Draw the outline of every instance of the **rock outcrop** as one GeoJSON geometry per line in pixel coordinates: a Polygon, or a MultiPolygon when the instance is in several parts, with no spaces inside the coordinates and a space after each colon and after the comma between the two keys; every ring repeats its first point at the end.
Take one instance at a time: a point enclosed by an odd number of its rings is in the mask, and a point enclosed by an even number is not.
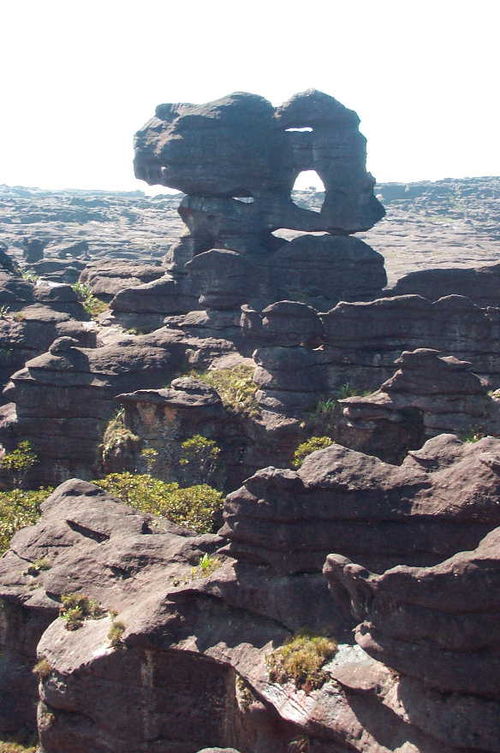
{"type": "Polygon", "coordinates": [[[335,445],[309,456],[298,473],[271,469],[258,473],[226,501],[226,527],[217,535],[198,535],[124,507],[93,485],[72,479],[59,487],[44,504],[41,522],[18,533],[0,564],[0,597],[3,603],[1,641],[6,663],[1,694],[9,694],[9,712],[0,719],[5,728],[23,712],[25,724],[33,723],[33,705],[19,706],[19,694],[34,701],[37,691],[30,669],[37,649],[40,675],[38,725],[42,749],[47,753],[83,752],[112,753],[155,749],[159,753],[193,753],[208,745],[262,753],[309,749],[321,753],[348,750],[358,753],[390,753],[405,749],[419,753],[460,753],[463,749],[498,752],[498,601],[495,590],[500,570],[498,553],[500,440],[487,438],[470,445],[445,434],[428,441],[421,451],[410,453],[400,468],[335,445]],[[319,686],[305,691],[290,681],[271,679],[266,656],[306,625],[315,633],[327,629],[339,644],[319,686]],[[57,615],[62,596],[76,591],[95,600],[103,611],[99,619],[90,617],[75,630],[57,615]],[[215,559],[212,571],[205,575],[197,565],[203,555],[215,559]],[[325,556],[320,547],[336,551],[326,556],[325,580],[320,573],[325,556]],[[29,569],[43,557],[50,561],[44,569],[29,569]],[[353,641],[350,628],[361,620],[353,641]]]}
{"type": "Polygon", "coordinates": [[[494,392],[491,397],[486,387],[476,375],[471,372],[471,364],[457,359],[452,356],[444,356],[435,350],[422,348],[411,352],[404,351],[395,363],[399,367],[392,377],[381,385],[379,389],[371,394],[346,398],[339,401],[343,411],[343,421],[339,421],[336,431],[337,439],[348,446],[375,455],[391,462],[400,462],[408,450],[420,447],[426,439],[442,433],[453,432],[473,440],[480,436],[500,434],[500,403],[494,392]]]}
{"type": "MultiPolygon", "coordinates": [[[[373,193],[374,180],[365,170],[366,151],[364,138],[359,132],[357,115],[326,94],[312,90],[297,95],[276,110],[267,100],[253,94],[237,93],[205,105],[159,104],[154,117],[135,136],[135,175],[146,182],[177,188],[186,194],[178,210],[190,232],[171,247],[166,260],[171,275],[170,287],[188,295],[191,289],[201,295],[200,301],[224,308],[245,303],[261,307],[280,299],[300,300],[325,309],[342,300],[368,300],[379,294],[387,281],[382,257],[361,241],[349,235],[372,227],[385,212],[373,193]],[[294,181],[301,171],[315,170],[325,183],[324,201],[319,213],[295,204],[291,197],[294,181]],[[307,232],[326,231],[325,237],[303,236],[290,243],[272,234],[283,227],[307,232]],[[311,274],[303,276],[305,267],[311,274]]],[[[122,292],[110,307],[119,316],[132,311],[126,297],[140,295],[143,287],[122,292]]],[[[164,314],[179,312],[164,300],[164,314]]]]}
{"type": "Polygon", "coordinates": [[[298,471],[265,468],[247,480],[241,488],[228,496],[225,509],[225,524],[221,532],[229,541],[227,551],[233,556],[264,564],[283,574],[318,571],[324,562],[329,542],[335,542],[335,551],[377,572],[398,564],[431,565],[457,552],[474,547],[482,536],[495,524],[498,513],[495,497],[500,483],[494,459],[500,445],[497,439],[487,438],[473,444],[463,443],[452,435],[442,435],[427,442],[421,450],[411,451],[401,466],[395,466],[336,444],[307,457],[298,471]],[[459,499],[450,499],[447,490],[455,488],[460,483],[459,499]],[[477,505],[484,505],[484,512],[477,513],[477,505]],[[487,494],[479,494],[478,489],[487,489],[487,494]]]}

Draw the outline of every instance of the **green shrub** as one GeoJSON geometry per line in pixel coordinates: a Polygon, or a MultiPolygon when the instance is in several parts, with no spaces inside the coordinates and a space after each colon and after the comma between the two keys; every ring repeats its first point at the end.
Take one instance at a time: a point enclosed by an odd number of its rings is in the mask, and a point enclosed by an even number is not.
{"type": "Polygon", "coordinates": [[[257,700],[252,688],[246,680],[241,676],[237,674],[235,680],[235,689],[237,701],[239,706],[243,711],[247,711],[253,703],[257,700]]]}
{"type": "Polygon", "coordinates": [[[21,276],[23,280],[33,283],[37,282],[39,279],[39,275],[37,275],[34,271],[30,270],[26,270],[22,272],[21,276]]]}
{"type": "Polygon", "coordinates": [[[186,473],[190,483],[208,483],[213,477],[217,469],[218,460],[221,450],[214,441],[199,434],[197,434],[181,443],[182,453],[179,462],[183,469],[186,473]]]}
{"type": "Polygon", "coordinates": [[[459,436],[462,442],[469,443],[474,443],[478,441],[486,436],[483,430],[479,427],[474,427],[465,433],[459,436]]]}
{"type": "Polygon", "coordinates": [[[125,424],[125,411],[122,406],[109,421],[104,432],[101,448],[103,461],[108,460],[114,453],[123,449],[130,444],[135,444],[139,442],[139,437],[132,432],[125,424]]]}
{"type": "Polygon", "coordinates": [[[299,444],[294,453],[292,463],[293,468],[299,468],[307,456],[316,451],[330,446],[335,443],[334,440],[327,436],[314,436],[309,439],[299,444]]]}
{"type": "Polygon", "coordinates": [[[182,488],[175,482],[168,483],[152,477],[147,474],[134,474],[129,472],[109,474],[105,477],[94,482],[124,503],[142,512],[164,517],[178,524],[192,529],[200,533],[212,532],[216,513],[222,509],[223,499],[222,493],[205,484],[182,488]]]}
{"type": "Polygon", "coordinates": [[[306,632],[301,632],[287,641],[284,645],[266,656],[266,663],[271,681],[281,683],[293,681],[298,689],[302,689],[307,692],[322,685],[329,679],[327,674],[320,668],[333,657],[337,650],[337,642],[330,638],[319,636],[315,636],[306,632]]]}
{"type": "Polygon", "coordinates": [[[337,422],[341,414],[341,408],[338,402],[335,398],[326,397],[319,400],[313,410],[307,414],[305,421],[303,422],[303,426],[308,428],[308,430],[316,435],[327,435],[334,434],[337,422]]]}
{"type": "Polygon", "coordinates": [[[35,524],[39,519],[41,512],[40,506],[53,490],[52,488],[42,488],[37,490],[29,490],[15,489],[10,491],[0,492],[0,555],[8,549],[11,538],[21,528],[35,524]]]}
{"type": "Polygon", "coordinates": [[[10,474],[12,484],[17,487],[21,485],[29,469],[39,462],[38,457],[34,451],[30,442],[26,440],[22,440],[18,444],[16,448],[10,452],[5,454],[0,460],[0,467],[6,470],[10,474]]]}
{"type": "Polygon", "coordinates": [[[72,287],[86,312],[93,318],[95,318],[109,308],[107,304],[99,299],[93,294],[91,289],[88,285],[81,283],[76,283],[70,287],[72,287]]]}
{"type": "Polygon", "coordinates": [[[105,616],[106,612],[96,600],[91,599],[85,595],[80,593],[65,594],[61,596],[61,600],[62,604],[59,611],[60,616],[66,621],[66,629],[72,631],[79,629],[83,624],[86,619],[100,619],[105,616]]]}
{"type": "Polygon", "coordinates": [[[159,454],[158,451],[153,448],[145,448],[141,450],[140,455],[146,467],[147,473],[150,475],[156,463],[159,454]]]}
{"type": "Polygon", "coordinates": [[[203,372],[192,372],[188,375],[204,382],[215,389],[219,394],[223,404],[230,411],[253,417],[257,416],[260,412],[255,396],[257,388],[253,380],[254,367],[241,364],[233,367],[203,372]]]}
{"type": "Polygon", "coordinates": [[[122,637],[125,630],[125,626],[123,622],[119,621],[113,619],[112,623],[108,632],[107,637],[110,642],[110,645],[114,648],[122,648],[124,644],[123,645],[122,637]]]}

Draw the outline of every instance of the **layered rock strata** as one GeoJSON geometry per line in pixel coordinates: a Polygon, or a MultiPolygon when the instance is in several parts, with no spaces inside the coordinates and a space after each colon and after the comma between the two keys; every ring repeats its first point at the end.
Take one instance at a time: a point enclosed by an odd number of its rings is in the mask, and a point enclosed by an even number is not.
{"type": "Polygon", "coordinates": [[[491,397],[486,387],[476,375],[471,372],[471,364],[449,356],[444,356],[435,350],[422,348],[411,352],[404,351],[395,363],[399,367],[391,378],[382,384],[378,390],[371,394],[346,398],[339,401],[343,411],[343,419],[336,428],[336,438],[347,446],[365,451],[392,462],[400,462],[408,449],[420,447],[426,439],[444,432],[453,432],[471,439],[481,435],[500,433],[500,404],[494,392],[491,397]]]}
{"type": "MultiPolygon", "coordinates": [[[[273,469],[258,473],[226,502],[226,528],[218,535],[199,536],[121,506],[93,485],[73,479],[60,486],[46,502],[40,524],[17,533],[9,552],[0,562],[0,596],[3,606],[2,648],[8,664],[1,693],[10,693],[10,719],[21,713],[18,693],[33,699],[37,693],[29,671],[35,649],[44,664],[39,689],[38,725],[43,753],[128,751],[194,753],[206,745],[262,753],[308,749],[317,753],[392,753],[402,749],[417,753],[498,752],[498,689],[497,674],[498,607],[495,586],[500,571],[498,551],[500,441],[489,437],[471,445],[445,434],[428,441],[421,451],[410,453],[400,469],[338,446],[311,455],[298,473],[273,469]],[[305,624],[315,633],[326,629],[340,642],[332,660],[323,667],[325,683],[315,689],[298,689],[292,681],[271,681],[266,657],[305,624]],[[62,594],[78,591],[97,600],[105,612],[101,619],[88,619],[75,631],[56,615],[62,594]],[[213,572],[205,577],[196,566],[203,554],[218,558],[213,572]],[[27,569],[44,556],[51,565],[34,576],[27,569]],[[120,639],[112,645],[109,630],[119,621],[120,639]],[[299,526],[310,553],[292,535],[299,526]],[[322,545],[337,552],[326,556],[324,580],[322,545]],[[266,544],[259,519],[272,531],[266,544]],[[361,620],[353,640],[349,627],[361,620]],[[328,582],[333,600],[324,592],[328,582]]],[[[30,704],[23,707],[28,722],[30,704]]]]}

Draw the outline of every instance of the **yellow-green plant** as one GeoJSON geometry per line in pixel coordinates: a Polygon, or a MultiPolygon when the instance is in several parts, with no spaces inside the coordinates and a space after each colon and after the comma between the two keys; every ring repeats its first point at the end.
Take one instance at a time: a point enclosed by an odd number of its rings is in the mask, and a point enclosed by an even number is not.
{"type": "Polygon", "coordinates": [[[145,448],[141,450],[140,455],[144,462],[148,474],[152,474],[151,473],[156,463],[158,456],[158,451],[153,448],[145,448]]]}
{"type": "Polygon", "coordinates": [[[95,318],[109,308],[107,304],[95,296],[89,286],[83,283],[76,283],[70,287],[72,287],[86,312],[93,318],[95,318]]]}
{"type": "Polygon", "coordinates": [[[187,477],[191,483],[208,483],[214,475],[217,469],[218,458],[221,451],[214,440],[209,439],[199,434],[197,434],[180,443],[182,452],[179,462],[185,472],[187,472],[187,477]]]}
{"type": "Polygon", "coordinates": [[[35,753],[38,749],[36,742],[32,741],[22,740],[10,736],[6,736],[2,739],[0,739],[0,753],[35,753]]]}
{"type": "Polygon", "coordinates": [[[190,376],[200,380],[212,387],[218,392],[224,406],[230,411],[253,417],[257,416],[260,411],[255,396],[257,388],[253,380],[254,367],[242,364],[233,367],[201,372],[191,372],[190,376]]]}
{"type": "Polygon", "coordinates": [[[200,533],[204,533],[213,531],[215,515],[221,510],[223,502],[223,494],[205,483],[184,488],[180,488],[178,483],[174,482],[168,483],[152,477],[148,474],[135,474],[128,472],[110,474],[94,482],[124,503],[142,512],[164,517],[178,524],[192,529],[200,533]]]}
{"type": "Polygon", "coordinates": [[[50,494],[54,490],[51,488],[41,488],[37,490],[25,490],[16,488],[10,491],[0,492],[0,556],[8,549],[11,538],[19,529],[36,523],[41,515],[41,504],[50,494]]]}
{"type": "Polygon", "coordinates": [[[81,593],[66,594],[61,596],[61,606],[59,612],[60,616],[66,621],[66,629],[72,631],[79,629],[83,624],[86,619],[100,619],[105,616],[106,612],[97,601],[81,593]]]}
{"type": "Polygon", "coordinates": [[[51,569],[51,564],[47,558],[41,558],[36,560],[30,564],[25,572],[29,575],[35,577],[39,575],[43,571],[51,569]]]}
{"type": "Polygon", "coordinates": [[[0,459],[0,467],[6,470],[10,474],[12,483],[16,487],[21,485],[29,469],[38,463],[38,457],[34,451],[31,443],[27,440],[23,440],[18,443],[16,448],[10,452],[3,455],[0,459]]]}
{"type": "Polygon", "coordinates": [[[114,453],[123,449],[128,445],[132,445],[136,444],[140,441],[138,436],[133,433],[125,424],[125,411],[122,406],[115,414],[108,423],[104,432],[101,448],[103,461],[108,460],[114,453]]]}
{"type": "Polygon", "coordinates": [[[205,578],[211,575],[219,568],[223,561],[219,557],[205,553],[200,559],[197,565],[191,568],[191,578],[205,578]]]}
{"type": "Polygon", "coordinates": [[[42,657],[35,665],[32,670],[33,673],[41,679],[45,679],[47,677],[53,672],[53,668],[45,657],[42,657]]]}
{"type": "Polygon", "coordinates": [[[323,685],[328,680],[328,676],[322,669],[323,665],[333,657],[337,650],[338,644],[334,639],[322,636],[317,636],[304,631],[292,637],[282,646],[266,656],[266,663],[271,681],[283,684],[292,680],[298,689],[302,689],[308,692],[323,685]]]}
{"type": "Polygon", "coordinates": [[[114,648],[122,648],[124,644],[123,645],[122,637],[125,630],[125,625],[123,622],[113,619],[112,623],[108,632],[107,637],[110,642],[110,645],[114,648]]]}
{"type": "Polygon", "coordinates": [[[307,456],[316,451],[330,446],[335,443],[334,440],[327,436],[314,436],[299,444],[296,449],[293,456],[292,465],[295,468],[299,468],[307,456]]]}

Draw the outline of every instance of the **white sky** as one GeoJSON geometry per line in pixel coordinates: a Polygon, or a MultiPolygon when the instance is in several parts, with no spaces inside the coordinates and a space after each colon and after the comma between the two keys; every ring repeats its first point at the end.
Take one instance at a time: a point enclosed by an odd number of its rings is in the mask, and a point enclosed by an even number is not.
{"type": "Polygon", "coordinates": [[[261,94],[277,105],[299,91],[313,87],[331,94],[361,115],[361,129],[368,139],[368,166],[379,181],[432,179],[500,174],[498,82],[499,14],[497,0],[307,0],[231,0],[0,0],[0,183],[59,188],[145,189],[145,185],[132,177],[132,134],[153,114],[155,105],[162,102],[206,102],[237,90],[261,94]]]}

